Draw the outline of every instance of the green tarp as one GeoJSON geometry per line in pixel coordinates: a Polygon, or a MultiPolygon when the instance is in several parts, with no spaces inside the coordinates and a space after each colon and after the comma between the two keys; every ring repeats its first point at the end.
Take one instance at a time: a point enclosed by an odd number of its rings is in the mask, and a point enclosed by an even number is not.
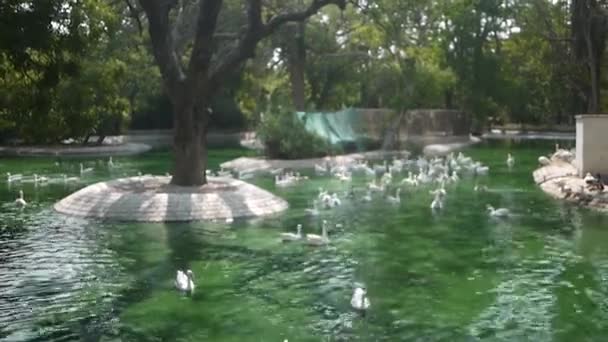
{"type": "Polygon", "coordinates": [[[336,112],[295,112],[296,117],[304,123],[306,130],[319,136],[334,144],[350,143],[358,141],[358,137],[353,128],[358,118],[358,114],[355,109],[351,108],[336,112]]]}

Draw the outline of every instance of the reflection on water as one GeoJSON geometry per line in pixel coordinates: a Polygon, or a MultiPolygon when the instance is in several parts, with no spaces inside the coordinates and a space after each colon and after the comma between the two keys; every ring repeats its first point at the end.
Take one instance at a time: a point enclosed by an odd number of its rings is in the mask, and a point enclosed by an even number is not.
{"type": "MultiPolygon", "coordinates": [[[[270,179],[255,179],[259,185],[287,198],[292,208],[280,216],[225,225],[218,223],[144,224],[101,222],[69,218],[53,213],[51,204],[84,184],[138,172],[163,174],[167,169],[167,156],[161,153],[137,158],[116,158],[117,168],[108,171],[103,162],[87,161],[96,170],[78,185],[57,184],[41,187],[14,185],[0,189],[0,295],[0,340],[15,341],[121,340],[164,341],[314,341],[396,341],[401,340],[450,341],[488,340],[493,341],[533,340],[546,341],[602,340],[608,331],[608,246],[605,216],[553,201],[535,187],[530,177],[538,156],[551,149],[551,144],[526,143],[506,146],[495,143],[468,152],[492,167],[490,177],[464,180],[449,188],[445,209],[434,216],[428,207],[432,198],[427,189],[404,191],[400,206],[391,206],[379,197],[370,203],[350,200],[338,209],[311,218],[304,213],[319,186],[342,191],[345,185],[326,178],[316,178],[295,188],[275,189],[270,179]],[[330,220],[330,246],[316,248],[297,243],[283,244],[278,241],[278,232],[291,231],[301,222],[305,233],[319,234],[322,219],[330,220]],[[176,269],[192,268],[196,276],[197,289],[192,296],[182,296],[172,288],[176,269]],[[365,318],[351,310],[349,302],[355,283],[365,284],[373,307],[365,318]],[[509,220],[489,219],[485,210],[487,204],[510,209],[516,214],[509,220]],[[30,205],[22,211],[11,205],[19,189],[23,189],[30,205]],[[515,169],[509,172],[504,162],[509,148],[518,160],[515,169]],[[487,185],[490,190],[484,194],[471,191],[476,183],[487,185]]],[[[34,169],[45,174],[76,173],[80,160],[64,161],[57,167],[52,160],[37,159],[32,161],[5,160],[1,172],[27,173],[34,169]]],[[[211,163],[231,156],[226,152],[211,163]]]]}

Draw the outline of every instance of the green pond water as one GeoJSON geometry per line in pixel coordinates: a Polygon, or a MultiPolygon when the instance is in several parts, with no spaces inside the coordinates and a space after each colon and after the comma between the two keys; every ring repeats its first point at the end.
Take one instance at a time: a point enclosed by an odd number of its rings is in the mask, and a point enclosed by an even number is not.
{"type": "MultiPolygon", "coordinates": [[[[496,142],[479,145],[464,153],[491,166],[489,177],[465,178],[449,188],[445,209],[437,215],[431,214],[429,187],[405,192],[398,207],[378,197],[370,203],[345,201],[341,207],[312,218],[304,214],[319,186],[342,192],[345,186],[335,179],[316,177],[293,188],[276,189],[268,177],[252,181],[290,201],[290,210],[275,217],[226,224],[214,223],[154,224],[102,222],[66,217],[52,211],[53,203],[88,183],[145,172],[163,174],[170,169],[169,153],[159,152],[137,157],[114,158],[119,167],[110,171],[95,159],[63,159],[57,166],[54,159],[1,159],[0,172],[77,175],[80,161],[96,170],[79,184],[38,186],[0,183],[0,291],[0,341],[20,341],[304,341],[606,341],[608,337],[608,219],[604,215],[551,200],[533,184],[531,176],[538,156],[551,151],[551,143],[496,142]],[[305,233],[319,233],[321,219],[329,220],[331,245],[322,248],[278,242],[278,234],[303,223],[305,233]],[[195,272],[197,288],[193,296],[183,296],[172,288],[176,270],[190,267],[195,272]],[[372,306],[365,317],[351,310],[349,302],[354,283],[365,283],[372,306]],[[511,209],[516,216],[502,221],[489,218],[485,210],[486,203],[511,209]],[[22,212],[12,204],[20,188],[29,204],[22,212]],[[510,172],[504,164],[508,150],[516,156],[516,168],[510,172]],[[472,190],[476,182],[489,186],[489,193],[477,193],[472,190]]],[[[211,151],[211,166],[244,153],[240,150],[211,151]]]]}

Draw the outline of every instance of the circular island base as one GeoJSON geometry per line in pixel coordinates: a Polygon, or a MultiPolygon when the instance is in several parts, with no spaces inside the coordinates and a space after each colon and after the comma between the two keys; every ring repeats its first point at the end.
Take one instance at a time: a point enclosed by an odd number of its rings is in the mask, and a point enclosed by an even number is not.
{"type": "Polygon", "coordinates": [[[68,215],[80,217],[123,221],[148,222],[168,222],[214,220],[227,220],[257,217],[278,213],[288,208],[287,202],[269,192],[251,184],[231,178],[208,177],[208,184],[190,187],[176,186],[169,183],[171,177],[161,176],[139,176],[92,184],[68,196],[55,204],[54,209],[58,212],[68,215]]]}

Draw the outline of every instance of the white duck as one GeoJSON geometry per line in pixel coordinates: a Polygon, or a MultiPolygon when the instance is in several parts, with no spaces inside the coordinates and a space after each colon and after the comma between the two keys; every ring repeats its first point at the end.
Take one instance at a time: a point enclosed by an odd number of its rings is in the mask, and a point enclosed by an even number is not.
{"type": "Polygon", "coordinates": [[[401,202],[400,197],[401,188],[397,188],[396,191],[395,196],[388,195],[387,197],[387,201],[393,204],[398,204],[401,202]]]}
{"type": "Polygon", "coordinates": [[[583,179],[586,184],[593,184],[597,182],[596,178],[590,173],[588,172],[583,179]]]}
{"type": "Polygon", "coordinates": [[[349,172],[341,172],[336,175],[336,176],[340,181],[344,182],[348,182],[352,181],[352,174],[349,172]]]}
{"type": "Polygon", "coordinates": [[[376,176],[380,176],[384,174],[388,169],[387,162],[385,159],[381,165],[377,164],[374,165],[373,168],[376,176]]]}
{"type": "Polygon", "coordinates": [[[317,198],[320,200],[324,200],[322,199],[329,195],[328,191],[324,189],[321,187],[318,188],[319,194],[318,192],[317,198]]]}
{"type": "Polygon", "coordinates": [[[434,198],[430,206],[431,209],[434,210],[439,210],[443,209],[443,198],[437,193],[434,198]]]}
{"type": "Polygon", "coordinates": [[[113,159],[112,161],[112,156],[110,156],[108,160],[107,165],[109,168],[113,168],[114,166],[113,159]]]}
{"type": "Polygon", "coordinates": [[[89,173],[93,171],[93,168],[84,168],[84,167],[83,163],[80,163],[80,174],[82,175],[86,173],[89,173]]]}
{"type": "Polygon", "coordinates": [[[314,170],[316,175],[326,175],[329,171],[328,167],[322,165],[316,164],[314,166],[314,170]]]}
{"type": "Polygon", "coordinates": [[[368,164],[368,162],[365,162],[364,172],[367,177],[375,177],[376,175],[376,174],[373,168],[371,168],[368,164]]]}
{"type": "Polygon", "coordinates": [[[275,185],[279,187],[285,187],[290,186],[295,184],[295,181],[291,178],[287,176],[282,177],[278,175],[276,175],[275,178],[275,185]]]}
{"type": "Polygon", "coordinates": [[[551,162],[549,158],[545,156],[540,156],[538,159],[539,164],[542,166],[548,166],[551,162]]]}
{"type": "Polygon", "coordinates": [[[311,208],[306,208],[305,211],[308,215],[313,216],[317,216],[319,215],[319,211],[317,203],[317,201],[313,201],[313,207],[311,208]]]}
{"type": "Polygon", "coordinates": [[[242,170],[238,172],[238,179],[243,180],[247,180],[252,179],[255,177],[255,173],[249,170],[242,170]]]}
{"type": "Polygon", "coordinates": [[[568,163],[572,162],[575,158],[575,154],[571,151],[560,148],[559,144],[555,144],[555,150],[556,150],[551,159],[558,159],[568,163]]]}
{"type": "Polygon", "coordinates": [[[19,197],[15,200],[15,204],[18,206],[23,208],[24,207],[28,204],[27,203],[24,199],[24,195],[22,190],[20,190],[19,193],[19,197]]]}
{"type": "Polygon", "coordinates": [[[62,179],[63,177],[63,182],[66,183],[78,182],[81,179],[78,177],[69,177],[65,174],[63,174],[62,179]]]}
{"type": "Polygon", "coordinates": [[[341,201],[338,197],[337,193],[333,193],[331,197],[330,204],[330,205],[332,208],[336,207],[341,206],[341,201]]]}
{"type": "Polygon", "coordinates": [[[383,174],[381,178],[381,183],[385,185],[390,185],[392,182],[392,178],[393,180],[392,174],[387,172],[388,173],[383,174]]]}
{"type": "Polygon", "coordinates": [[[450,181],[455,183],[459,181],[460,179],[456,171],[454,170],[453,170],[450,177],[449,178],[450,181]]]}
{"type": "Polygon", "coordinates": [[[36,184],[43,183],[47,183],[49,181],[48,177],[40,176],[39,176],[36,174],[34,174],[34,183],[36,184]]]}
{"type": "Polygon", "coordinates": [[[322,227],[322,235],[311,234],[307,234],[306,237],[306,242],[310,245],[317,245],[315,246],[325,245],[329,243],[329,240],[327,230],[327,226],[328,222],[325,220],[323,220],[322,227]]]}
{"type": "Polygon", "coordinates": [[[509,169],[510,169],[514,166],[515,160],[511,154],[512,153],[508,153],[506,162],[509,169]]]}
{"type": "Polygon", "coordinates": [[[485,185],[480,185],[476,184],[473,190],[476,192],[486,192],[488,191],[488,187],[485,185]]]}
{"type": "Polygon", "coordinates": [[[374,180],[372,181],[371,181],[367,184],[368,188],[370,191],[379,192],[384,192],[385,186],[384,184],[378,185],[376,181],[374,180]]]}
{"type": "Polygon", "coordinates": [[[420,172],[416,177],[418,184],[426,184],[431,182],[432,180],[432,179],[429,175],[424,172],[420,172]]]}
{"type": "Polygon", "coordinates": [[[488,166],[484,166],[479,163],[479,164],[475,166],[474,171],[475,174],[478,175],[487,175],[489,172],[489,168],[488,166]]]}
{"type": "Polygon", "coordinates": [[[284,169],[282,168],[278,168],[270,170],[270,174],[274,176],[279,175],[284,173],[284,169]]]}
{"type": "Polygon", "coordinates": [[[418,185],[418,181],[417,180],[414,176],[411,171],[408,171],[408,176],[401,181],[400,184],[403,185],[407,184],[408,185],[416,187],[418,185]]]}
{"type": "Polygon", "coordinates": [[[353,294],[351,298],[351,307],[356,310],[361,311],[366,311],[371,305],[369,300],[367,297],[367,293],[366,289],[361,287],[357,287],[356,289],[355,287],[353,294]]]}
{"type": "Polygon", "coordinates": [[[233,178],[233,176],[232,172],[223,168],[220,168],[220,171],[217,172],[217,175],[220,177],[233,178]]]}
{"type": "Polygon", "coordinates": [[[188,270],[184,272],[178,269],[175,281],[175,285],[178,290],[191,293],[194,292],[195,287],[194,282],[194,275],[192,271],[188,270]]]}
{"type": "Polygon", "coordinates": [[[11,173],[7,172],[6,174],[8,183],[17,182],[22,180],[23,176],[22,174],[18,174],[12,175],[11,173]]]}
{"type": "Polygon", "coordinates": [[[282,241],[285,242],[296,241],[302,239],[303,235],[302,234],[302,225],[298,223],[297,228],[297,232],[295,233],[281,233],[280,236],[282,241]]]}
{"type": "Polygon", "coordinates": [[[508,208],[500,208],[496,209],[492,206],[488,204],[487,206],[487,210],[490,216],[495,217],[500,217],[502,218],[510,216],[511,214],[508,208]]]}
{"type": "Polygon", "coordinates": [[[447,192],[445,189],[445,185],[443,182],[440,187],[434,190],[430,190],[429,193],[433,195],[442,199],[446,197],[447,196],[447,192]]]}

